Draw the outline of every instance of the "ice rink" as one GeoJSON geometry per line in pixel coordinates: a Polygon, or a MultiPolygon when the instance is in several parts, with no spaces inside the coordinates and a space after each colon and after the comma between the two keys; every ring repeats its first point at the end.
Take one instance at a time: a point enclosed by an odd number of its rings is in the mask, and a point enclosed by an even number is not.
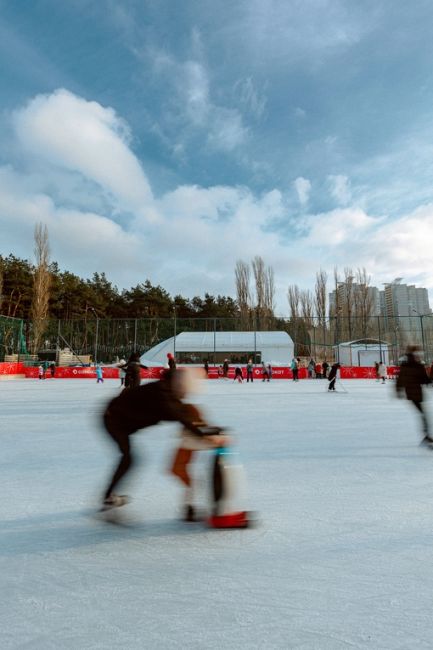
{"type": "MultiPolygon", "coordinates": [[[[248,479],[250,508],[259,513],[260,525],[244,531],[220,531],[179,521],[182,488],[166,471],[177,441],[177,424],[163,424],[134,435],[135,448],[141,463],[126,486],[134,501],[123,510],[126,526],[113,526],[93,517],[101,492],[116,459],[115,448],[98,427],[101,408],[119,389],[117,381],[69,380],[29,380],[1,381],[1,421],[0,646],[2,650],[211,649],[368,649],[430,650],[433,645],[433,452],[421,446],[417,412],[404,400],[395,399],[393,382],[383,385],[371,380],[345,380],[346,393],[328,394],[324,380],[282,381],[238,385],[230,381],[207,381],[207,391],[197,398],[211,422],[230,427],[235,434],[248,479]]],[[[204,504],[204,480],[212,459],[206,451],[197,464],[198,484],[204,504]]],[[[433,422],[432,389],[426,390],[426,406],[433,422]]]]}

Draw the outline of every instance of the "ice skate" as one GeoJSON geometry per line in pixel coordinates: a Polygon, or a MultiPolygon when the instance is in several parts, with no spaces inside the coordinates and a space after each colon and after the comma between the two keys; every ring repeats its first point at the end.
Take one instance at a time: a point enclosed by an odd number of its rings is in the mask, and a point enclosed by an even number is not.
{"type": "Polygon", "coordinates": [[[433,439],[426,435],[425,435],[420,444],[420,445],[425,446],[428,448],[433,449],[433,439]]]}
{"type": "Polygon", "coordinates": [[[110,494],[104,501],[100,510],[100,512],[105,512],[114,508],[117,508],[127,504],[130,500],[127,495],[122,495],[110,494]]]}
{"type": "Polygon", "coordinates": [[[188,504],[185,508],[184,514],[183,521],[187,523],[196,523],[200,521],[201,521],[201,519],[198,514],[196,509],[192,506],[188,504]]]}

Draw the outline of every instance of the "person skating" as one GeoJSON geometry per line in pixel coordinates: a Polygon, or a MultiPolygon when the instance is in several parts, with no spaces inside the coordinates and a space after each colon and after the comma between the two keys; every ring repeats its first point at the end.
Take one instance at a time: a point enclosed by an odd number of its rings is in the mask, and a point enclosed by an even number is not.
{"type": "Polygon", "coordinates": [[[228,359],[225,359],[223,365],[223,375],[224,379],[226,379],[228,378],[229,366],[228,359]]]}
{"type": "Polygon", "coordinates": [[[252,359],[249,359],[247,364],[246,366],[247,380],[247,384],[249,381],[253,382],[253,371],[254,367],[253,364],[252,359]]]}
{"type": "Polygon", "coordinates": [[[217,427],[201,426],[195,424],[189,406],[182,401],[193,387],[193,378],[191,370],[166,370],[161,380],[132,388],[123,391],[108,404],[103,415],[104,428],[120,450],[121,458],[103,495],[103,510],[121,506],[128,502],[128,496],[117,494],[117,488],[134,463],[131,447],[131,436],[139,430],[152,426],[162,421],[179,421],[185,428],[199,439],[214,436],[214,447],[220,444],[216,439],[221,429],[217,427]]]}
{"type": "Polygon", "coordinates": [[[101,365],[99,363],[96,367],[96,371],[97,383],[102,383],[104,382],[103,375],[103,369],[101,365]]]}
{"type": "Polygon", "coordinates": [[[422,429],[424,436],[423,442],[431,444],[433,440],[430,433],[428,421],[422,405],[423,397],[422,385],[426,385],[430,383],[430,379],[427,374],[424,366],[419,360],[417,356],[418,349],[417,346],[409,346],[407,350],[406,358],[402,363],[397,377],[396,386],[397,396],[401,397],[404,391],[408,400],[412,402],[421,415],[422,429]]]}
{"type": "Polygon", "coordinates": [[[122,358],[118,364],[116,365],[119,369],[120,387],[124,386],[126,374],[125,365],[126,367],[126,360],[122,358]]]}
{"type": "Polygon", "coordinates": [[[327,376],[329,365],[325,359],[322,364],[322,372],[323,378],[327,378],[327,376]]]}
{"type": "Polygon", "coordinates": [[[141,369],[147,369],[147,366],[140,364],[140,354],[137,352],[133,352],[127,362],[123,367],[125,371],[124,385],[126,389],[134,388],[140,386],[141,380],[141,369]]]}
{"type": "MultiPolygon", "coordinates": [[[[184,521],[189,522],[195,522],[200,520],[194,503],[193,484],[189,468],[195,454],[198,451],[211,449],[217,446],[224,446],[227,442],[227,438],[217,435],[205,435],[200,437],[193,434],[188,428],[183,427],[181,431],[181,443],[175,454],[170,471],[174,475],[185,485],[184,521]]],[[[214,428],[209,429],[205,419],[196,406],[189,404],[185,404],[185,411],[190,418],[192,423],[203,431],[213,431],[214,428]]]]}
{"type": "Polygon", "coordinates": [[[267,380],[269,380],[268,373],[268,369],[265,362],[262,362],[262,382],[264,382],[267,380]]]}
{"type": "Polygon", "coordinates": [[[382,380],[382,384],[384,384],[386,380],[387,376],[387,369],[385,364],[384,364],[382,360],[379,364],[378,369],[378,378],[382,380]]]}
{"type": "Polygon", "coordinates": [[[338,370],[341,368],[340,363],[336,362],[331,367],[331,369],[328,376],[329,385],[328,386],[328,391],[335,391],[335,385],[337,377],[338,370]]]}
{"type": "Polygon", "coordinates": [[[236,381],[236,379],[239,383],[243,383],[243,379],[242,370],[239,366],[236,366],[235,370],[234,381],[236,381]]]}
{"type": "Polygon", "coordinates": [[[267,378],[268,383],[272,377],[272,368],[271,363],[268,363],[267,366],[268,380],[267,378]]]}
{"type": "Polygon", "coordinates": [[[316,363],[315,362],[313,358],[311,358],[308,364],[307,369],[308,374],[308,378],[314,378],[315,374],[316,363]]]}
{"type": "Polygon", "coordinates": [[[167,353],[167,360],[168,368],[172,369],[176,369],[176,362],[174,357],[172,353],[167,353]]]}
{"type": "Polygon", "coordinates": [[[45,378],[45,370],[43,365],[41,363],[38,368],[38,379],[40,380],[44,380],[45,378]]]}
{"type": "Polygon", "coordinates": [[[292,373],[293,381],[298,381],[298,363],[297,359],[293,358],[291,362],[290,369],[291,367],[292,373]]]}

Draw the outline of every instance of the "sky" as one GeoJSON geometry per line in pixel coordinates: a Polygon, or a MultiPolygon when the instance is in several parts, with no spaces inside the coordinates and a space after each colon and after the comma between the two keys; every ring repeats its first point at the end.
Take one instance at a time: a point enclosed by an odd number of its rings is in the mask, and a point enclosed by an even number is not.
{"type": "Polygon", "coordinates": [[[390,0],[197,0],[0,0],[0,254],[33,259],[33,226],[41,222],[48,226],[52,258],[63,268],[85,278],[102,271],[121,290],[149,279],[175,295],[235,295],[234,268],[238,260],[249,262],[258,254],[275,272],[277,314],[288,315],[287,288],[291,283],[312,290],[317,270],[324,269],[331,279],[334,268],[366,268],[375,287],[401,276],[405,282],[427,287],[433,300],[433,110],[433,4],[428,0],[400,3],[390,0]]]}

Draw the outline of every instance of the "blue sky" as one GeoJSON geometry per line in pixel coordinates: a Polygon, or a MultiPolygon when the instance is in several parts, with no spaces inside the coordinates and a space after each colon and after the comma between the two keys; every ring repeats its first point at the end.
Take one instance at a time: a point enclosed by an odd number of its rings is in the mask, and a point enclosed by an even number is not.
{"type": "Polygon", "coordinates": [[[433,115],[433,4],[422,0],[412,2],[329,0],[148,1],[90,0],[0,0],[0,70],[2,106],[0,117],[0,253],[32,258],[33,225],[40,220],[48,225],[53,258],[63,267],[83,276],[102,270],[120,287],[129,287],[148,278],[175,293],[191,296],[206,292],[234,295],[234,265],[260,254],[275,271],[278,313],[287,313],[286,289],[289,283],[311,289],[317,269],[365,267],[377,286],[398,276],[433,290],[430,256],[433,245],[433,115]]]}

